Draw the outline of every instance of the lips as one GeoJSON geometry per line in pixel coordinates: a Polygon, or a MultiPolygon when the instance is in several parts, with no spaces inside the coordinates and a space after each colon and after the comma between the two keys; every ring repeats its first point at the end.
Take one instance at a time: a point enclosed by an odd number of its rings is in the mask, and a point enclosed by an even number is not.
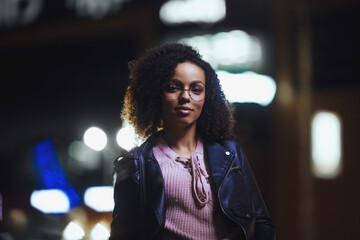
{"type": "Polygon", "coordinates": [[[194,110],[188,107],[182,106],[179,107],[176,107],[175,110],[180,113],[184,114],[188,114],[194,110]]]}

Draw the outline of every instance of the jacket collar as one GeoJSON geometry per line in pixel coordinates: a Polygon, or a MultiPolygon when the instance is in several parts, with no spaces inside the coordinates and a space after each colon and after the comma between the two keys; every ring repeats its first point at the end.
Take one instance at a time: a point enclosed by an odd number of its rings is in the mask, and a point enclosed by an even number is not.
{"type": "Polygon", "coordinates": [[[147,139],[144,143],[142,143],[140,147],[144,156],[154,156],[152,150],[152,149],[154,146],[157,138],[161,135],[162,131],[159,131],[153,134],[149,137],[147,139]]]}
{"type": "Polygon", "coordinates": [[[209,168],[210,174],[208,175],[212,176],[212,179],[215,184],[216,189],[218,189],[219,188],[221,183],[232,164],[235,156],[235,153],[230,151],[230,149],[223,145],[217,142],[213,142],[211,143],[205,143],[204,146],[204,151],[206,155],[207,163],[209,168]]]}
{"type": "MultiPolygon", "coordinates": [[[[222,144],[219,142],[210,142],[204,141],[204,152],[206,156],[208,166],[213,180],[216,185],[217,189],[221,183],[222,179],[224,178],[234,159],[235,152],[231,151],[228,146],[231,141],[226,141],[222,144]],[[218,160],[221,159],[221,161],[218,160]]],[[[154,157],[152,150],[157,138],[161,135],[162,131],[158,131],[149,137],[140,147],[144,156],[154,157]]]]}

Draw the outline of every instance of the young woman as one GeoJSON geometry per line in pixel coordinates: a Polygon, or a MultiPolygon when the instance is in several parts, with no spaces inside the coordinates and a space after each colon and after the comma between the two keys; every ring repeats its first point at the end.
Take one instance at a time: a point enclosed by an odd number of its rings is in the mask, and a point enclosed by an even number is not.
{"type": "Polygon", "coordinates": [[[115,204],[110,239],[233,239],[259,240],[276,239],[273,225],[247,160],[237,141],[231,137],[232,117],[227,101],[221,89],[216,73],[208,63],[201,59],[198,53],[189,46],[173,43],[152,49],[135,61],[130,63],[130,84],[127,91],[122,116],[133,125],[140,136],[148,138],[143,144],[118,159],[115,163],[115,181],[114,196],[115,204]]]}

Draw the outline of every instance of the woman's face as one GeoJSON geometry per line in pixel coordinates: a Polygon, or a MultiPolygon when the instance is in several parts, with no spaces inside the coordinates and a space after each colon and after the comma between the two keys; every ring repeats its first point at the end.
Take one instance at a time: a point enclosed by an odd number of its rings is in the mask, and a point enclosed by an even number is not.
{"type": "Polygon", "coordinates": [[[190,62],[182,62],[184,63],[179,63],[175,69],[174,75],[165,87],[163,98],[163,119],[165,126],[172,124],[187,127],[195,125],[201,113],[204,104],[205,94],[205,73],[202,68],[190,62]]]}

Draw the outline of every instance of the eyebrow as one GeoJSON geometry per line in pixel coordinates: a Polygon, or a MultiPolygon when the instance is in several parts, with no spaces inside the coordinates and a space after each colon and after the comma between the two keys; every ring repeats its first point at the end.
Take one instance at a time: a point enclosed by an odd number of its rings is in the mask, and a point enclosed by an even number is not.
{"type": "MultiPolygon", "coordinates": [[[[175,82],[178,84],[184,85],[180,80],[173,78],[169,80],[175,82]]],[[[192,85],[198,83],[202,83],[204,85],[206,84],[204,83],[200,80],[195,80],[193,81],[192,81],[190,85],[192,85]]]]}

